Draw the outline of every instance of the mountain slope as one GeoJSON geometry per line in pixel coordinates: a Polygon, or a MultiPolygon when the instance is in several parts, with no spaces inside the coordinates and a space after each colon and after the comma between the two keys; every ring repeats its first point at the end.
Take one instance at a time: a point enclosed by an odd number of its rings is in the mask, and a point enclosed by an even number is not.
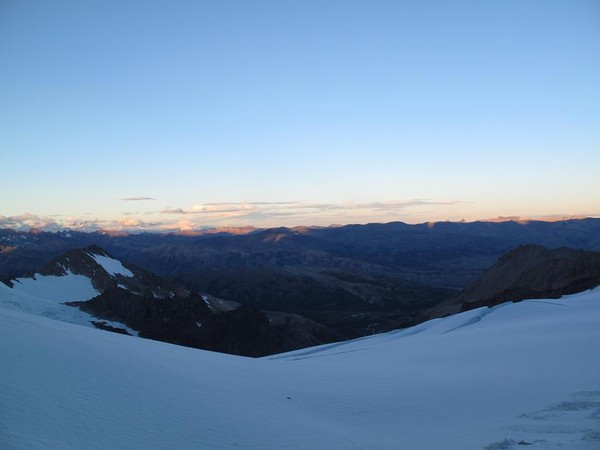
{"type": "MultiPolygon", "coordinates": [[[[99,327],[105,329],[127,329],[119,318],[103,318],[96,315],[91,311],[84,312],[72,307],[67,303],[88,301],[108,291],[121,290],[131,295],[148,296],[157,299],[171,298],[178,296],[189,297],[189,292],[132,265],[126,265],[109,255],[102,249],[95,245],[81,249],[71,250],[48,263],[37,273],[30,276],[12,279],[0,284],[0,305],[9,308],[82,325],[99,327]]],[[[127,328],[128,333],[138,335],[135,328],[127,328]]]]}
{"type": "Polygon", "coordinates": [[[69,306],[76,307],[99,318],[121,322],[136,330],[141,337],[187,346],[233,354],[249,356],[261,356],[274,353],[281,350],[281,338],[270,324],[265,313],[255,308],[243,305],[229,311],[214,312],[201,295],[192,294],[186,297],[176,297],[165,299],[142,297],[124,289],[117,288],[107,290],[92,299],[81,302],[68,302],[69,306]]]}
{"type": "Polygon", "coordinates": [[[85,248],[71,250],[53,260],[40,270],[40,275],[47,275],[61,276],[69,272],[84,276],[90,279],[94,287],[100,292],[119,287],[140,296],[160,299],[165,298],[172,298],[176,296],[186,297],[191,293],[179,286],[131,264],[124,263],[110,255],[100,247],[93,245],[85,248]]]}
{"type": "MultiPolygon", "coordinates": [[[[109,329],[127,330],[128,334],[137,335],[136,330],[130,329],[120,322],[101,320],[94,316],[65,304],[70,301],[85,301],[102,293],[94,285],[91,278],[84,275],[73,273],[70,268],[62,266],[56,270],[60,275],[49,274],[45,275],[38,273],[28,277],[7,280],[6,283],[0,282],[0,307],[14,310],[90,327],[94,326],[109,329]]],[[[45,273],[52,272],[53,265],[50,265],[45,273]]]]}
{"type": "Polygon", "coordinates": [[[421,319],[440,317],[483,306],[491,307],[507,301],[519,301],[530,298],[557,298],[563,295],[576,293],[600,285],[600,252],[585,251],[566,248],[550,249],[536,245],[523,245],[509,252],[503,256],[487,271],[459,295],[437,306],[422,316],[421,319]]]}
{"type": "Polygon", "coordinates": [[[260,356],[341,340],[345,338],[308,319],[285,313],[266,313],[255,307],[227,301],[201,293],[193,293],[165,279],[114,258],[97,246],[71,250],[50,262],[38,273],[33,276],[8,280],[6,284],[0,283],[0,306],[2,306],[64,321],[192,347],[248,356],[260,356]]]}
{"type": "Polygon", "coordinates": [[[557,448],[587,450],[598,449],[600,394],[600,292],[592,291],[557,300],[531,301],[474,310],[423,324],[415,328],[256,360],[207,352],[109,333],[11,311],[0,308],[0,405],[0,447],[8,449],[104,448],[253,449],[410,449],[481,450],[530,448],[534,450],[557,448]]]}

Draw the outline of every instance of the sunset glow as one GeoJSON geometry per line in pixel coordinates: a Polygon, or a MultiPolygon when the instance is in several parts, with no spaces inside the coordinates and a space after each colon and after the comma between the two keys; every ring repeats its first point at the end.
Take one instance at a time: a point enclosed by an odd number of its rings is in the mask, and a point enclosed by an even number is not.
{"type": "Polygon", "coordinates": [[[290,226],[382,222],[474,221],[504,217],[539,218],[600,216],[600,31],[597,1],[405,2],[142,2],[56,0],[52,2],[3,2],[0,6],[0,167],[0,227],[49,229],[191,231],[224,226],[290,226]]]}

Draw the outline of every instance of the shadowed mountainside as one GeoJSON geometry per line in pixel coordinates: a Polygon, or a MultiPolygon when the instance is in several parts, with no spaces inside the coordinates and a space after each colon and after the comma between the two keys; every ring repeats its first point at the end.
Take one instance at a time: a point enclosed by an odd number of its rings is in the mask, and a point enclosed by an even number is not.
{"type": "Polygon", "coordinates": [[[203,349],[248,356],[260,356],[343,340],[344,337],[315,322],[300,316],[283,312],[265,312],[254,306],[223,300],[201,292],[192,292],[171,281],[114,258],[100,247],[92,246],[80,249],[74,249],[54,259],[33,276],[7,280],[1,292],[3,302],[11,308],[66,321],[79,320],[78,324],[91,325],[101,329],[128,334],[133,333],[143,337],[203,349]],[[69,305],[93,316],[85,318],[71,316],[69,305]],[[74,289],[79,293],[73,301],[74,289]],[[106,320],[117,324],[106,324],[106,320]]]}
{"type": "Polygon", "coordinates": [[[521,246],[505,254],[487,271],[459,295],[439,305],[419,317],[419,321],[446,316],[483,306],[491,307],[505,302],[539,298],[557,298],[563,295],[574,294],[600,285],[600,252],[595,252],[565,248],[551,249],[532,244],[521,246]]]}

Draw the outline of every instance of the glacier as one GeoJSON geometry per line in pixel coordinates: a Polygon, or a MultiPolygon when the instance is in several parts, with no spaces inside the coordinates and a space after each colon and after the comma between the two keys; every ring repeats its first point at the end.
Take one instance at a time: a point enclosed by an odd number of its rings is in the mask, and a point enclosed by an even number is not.
{"type": "Polygon", "coordinates": [[[600,449],[600,289],[552,300],[531,300],[481,308],[394,332],[257,359],[221,354],[111,333],[0,307],[0,449],[51,449],[74,448],[99,449],[366,449],[453,450],[542,449],[567,448],[572,450],[600,449]]]}

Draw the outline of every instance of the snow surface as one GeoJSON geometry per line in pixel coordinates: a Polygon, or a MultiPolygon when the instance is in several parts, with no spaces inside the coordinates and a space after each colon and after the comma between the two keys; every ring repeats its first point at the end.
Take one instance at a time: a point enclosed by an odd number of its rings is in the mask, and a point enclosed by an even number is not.
{"type": "Polygon", "coordinates": [[[131,271],[123,266],[121,262],[115,259],[106,256],[95,254],[89,254],[98,264],[102,266],[107,273],[112,276],[118,275],[122,275],[126,277],[133,277],[134,275],[131,271]]]}
{"type": "Polygon", "coordinates": [[[405,449],[409,450],[532,449],[599,449],[600,441],[600,289],[556,300],[530,301],[474,310],[444,319],[435,320],[410,329],[258,359],[219,354],[90,329],[0,308],[0,449],[54,449],[58,448],[115,449],[405,449]]]}
{"type": "Polygon", "coordinates": [[[93,287],[90,278],[82,275],[76,275],[68,270],[65,275],[59,276],[44,276],[36,273],[33,278],[18,278],[13,281],[13,290],[17,292],[43,298],[54,302],[77,301],[87,300],[100,294],[100,292],[93,287]]]}
{"type": "Polygon", "coordinates": [[[93,287],[90,278],[67,271],[65,275],[57,276],[44,276],[36,273],[33,278],[18,278],[13,281],[13,289],[0,281],[0,307],[12,310],[21,311],[40,316],[89,327],[95,327],[90,321],[98,321],[114,327],[126,329],[131,335],[138,335],[137,331],[130,328],[121,323],[99,319],[74,307],[62,304],[71,301],[85,301],[97,296],[101,292],[93,287]]]}

